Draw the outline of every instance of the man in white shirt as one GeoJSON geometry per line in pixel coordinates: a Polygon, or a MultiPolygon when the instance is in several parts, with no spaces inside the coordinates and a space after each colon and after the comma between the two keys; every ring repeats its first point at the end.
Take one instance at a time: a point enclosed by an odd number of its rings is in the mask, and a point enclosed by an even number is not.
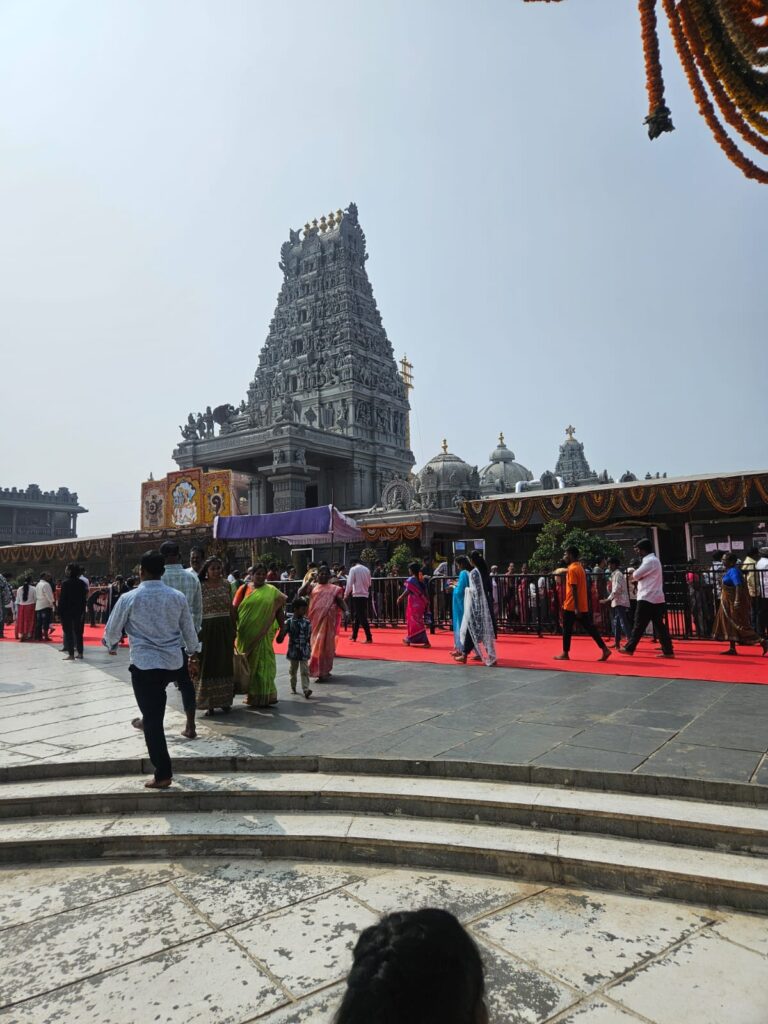
{"type": "Polygon", "coordinates": [[[675,658],[670,635],[666,622],[666,601],[663,586],[663,569],[659,560],[653,552],[651,542],[646,539],[642,539],[635,544],[635,551],[642,560],[640,566],[634,570],[633,581],[637,586],[637,603],[632,634],[625,646],[619,649],[624,654],[633,655],[639,641],[651,621],[654,626],[662,648],[658,657],[675,658]]]}
{"type": "Polygon", "coordinates": [[[351,559],[345,590],[345,599],[351,598],[351,603],[353,622],[351,640],[356,641],[360,627],[364,631],[366,638],[365,643],[370,644],[372,640],[370,625],[368,619],[368,605],[371,582],[371,571],[356,559],[351,559]]]}
{"type": "Polygon", "coordinates": [[[35,608],[36,612],[36,625],[35,638],[44,641],[48,641],[54,606],[54,597],[50,581],[50,576],[46,573],[41,573],[39,581],[35,588],[36,598],[35,608]]]}
{"type": "Polygon", "coordinates": [[[768,547],[761,547],[759,551],[759,557],[755,566],[756,585],[757,595],[756,601],[757,605],[757,621],[758,625],[757,632],[762,637],[768,637],[768,547]]]}

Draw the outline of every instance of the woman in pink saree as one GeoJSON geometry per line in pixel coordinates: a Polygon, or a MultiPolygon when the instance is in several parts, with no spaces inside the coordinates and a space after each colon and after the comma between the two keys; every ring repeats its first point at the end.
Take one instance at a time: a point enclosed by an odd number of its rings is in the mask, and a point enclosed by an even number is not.
{"type": "Polygon", "coordinates": [[[406,624],[407,634],[402,643],[408,646],[422,646],[429,649],[430,645],[425,622],[425,616],[430,608],[430,602],[427,585],[421,578],[421,566],[415,562],[409,565],[410,576],[405,580],[403,593],[398,599],[398,604],[407,599],[406,614],[406,624]]]}
{"type": "Polygon", "coordinates": [[[299,593],[303,595],[310,593],[308,615],[311,625],[311,654],[309,664],[309,675],[321,682],[329,680],[333,666],[336,644],[336,638],[340,625],[342,613],[346,611],[342,588],[330,583],[330,573],[327,566],[321,566],[318,571],[316,582],[308,582],[299,593]]]}

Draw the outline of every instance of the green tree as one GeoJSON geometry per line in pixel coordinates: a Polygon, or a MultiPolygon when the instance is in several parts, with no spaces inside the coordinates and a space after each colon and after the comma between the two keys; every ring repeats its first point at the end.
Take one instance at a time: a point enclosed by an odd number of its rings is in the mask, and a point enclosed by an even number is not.
{"type": "Polygon", "coordinates": [[[535,549],[529,560],[529,565],[535,572],[551,572],[560,564],[564,549],[569,546],[578,547],[581,557],[586,558],[593,564],[601,556],[608,558],[615,556],[621,558],[622,554],[621,546],[599,533],[591,533],[583,529],[553,520],[543,526],[539,533],[535,549]]]}
{"type": "Polygon", "coordinates": [[[414,556],[408,544],[402,543],[394,547],[388,563],[388,568],[391,572],[393,569],[397,569],[399,575],[407,575],[407,569],[409,564],[414,560],[414,556]]]}

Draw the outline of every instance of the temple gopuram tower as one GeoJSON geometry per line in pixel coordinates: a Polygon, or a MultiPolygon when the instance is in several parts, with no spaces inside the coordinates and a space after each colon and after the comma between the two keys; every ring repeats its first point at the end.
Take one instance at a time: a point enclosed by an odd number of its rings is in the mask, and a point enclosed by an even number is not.
{"type": "Polygon", "coordinates": [[[282,285],[256,373],[240,406],[221,406],[196,416],[190,413],[182,430],[183,439],[172,455],[179,467],[225,468],[251,474],[251,513],[284,511],[333,502],[341,508],[358,509],[373,506],[388,481],[409,476],[414,460],[407,441],[409,404],[407,384],[399,371],[366,273],[366,241],[354,202],[344,211],[333,212],[290,234],[281,248],[282,285]]]}

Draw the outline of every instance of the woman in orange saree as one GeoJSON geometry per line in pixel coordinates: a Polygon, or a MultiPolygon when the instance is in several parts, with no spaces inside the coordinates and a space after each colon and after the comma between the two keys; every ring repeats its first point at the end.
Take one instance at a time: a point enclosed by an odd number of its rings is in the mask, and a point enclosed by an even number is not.
{"type": "Polygon", "coordinates": [[[346,608],[341,588],[329,582],[330,574],[328,566],[320,566],[316,582],[306,584],[299,593],[310,593],[308,616],[312,627],[311,638],[311,655],[309,663],[309,675],[321,682],[327,681],[331,674],[335,654],[336,638],[342,615],[346,608]]]}

